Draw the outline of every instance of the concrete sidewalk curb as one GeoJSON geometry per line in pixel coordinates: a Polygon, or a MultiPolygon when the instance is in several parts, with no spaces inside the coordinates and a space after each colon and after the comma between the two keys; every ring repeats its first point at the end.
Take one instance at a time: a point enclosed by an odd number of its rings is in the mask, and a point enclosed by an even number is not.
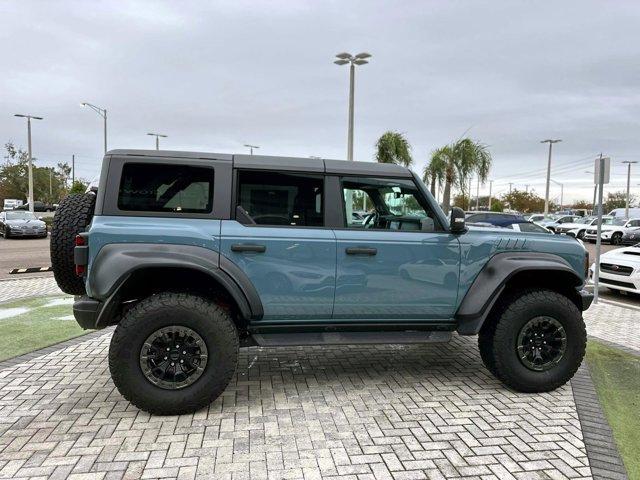
{"type": "Polygon", "coordinates": [[[628,478],[625,468],[618,451],[611,428],[602,409],[586,362],[585,360],[571,381],[574,398],[589,462],[594,480],[607,479],[615,479],[624,480],[628,478]]]}

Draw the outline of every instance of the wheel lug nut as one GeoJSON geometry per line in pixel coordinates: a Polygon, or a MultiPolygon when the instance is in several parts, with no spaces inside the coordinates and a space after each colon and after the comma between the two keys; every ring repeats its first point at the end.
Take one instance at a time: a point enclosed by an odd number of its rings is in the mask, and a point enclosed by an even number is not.
{"type": "Polygon", "coordinates": [[[168,347],[165,349],[168,351],[170,351],[170,348],[168,347]]]}
{"type": "Polygon", "coordinates": [[[186,354],[186,351],[183,351],[182,354],[186,354]]]}
{"type": "Polygon", "coordinates": [[[171,366],[174,366],[176,364],[173,362],[171,362],[171,366]]]}
{"type": "Polygon", "coordinates": [[[166,356],[165,355],[164,360],[167,360],[168,357],[166,356]]]}
{"type": "Polygon", "coordinates": [[[184,360],[181,359],[180,362],[181,364],[184,363],[184,360]]]}

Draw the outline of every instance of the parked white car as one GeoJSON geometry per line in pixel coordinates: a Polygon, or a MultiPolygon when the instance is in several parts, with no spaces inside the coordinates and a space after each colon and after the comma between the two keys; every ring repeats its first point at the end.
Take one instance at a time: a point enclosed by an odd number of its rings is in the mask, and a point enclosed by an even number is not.
{"type": "MultiPolygon", "coordinates": [[[[591,226],[597,225],[597,217],[590,216],[588,217],[583,217],[573,222],[563,224],[557,227],[555,233],[565,234],[581,239],[583,238],[587,229],[591,226]]],[[[603,221],[608,218],[612,218],[607,216],[603,216],[603,221]]]]}
{"type": "MultiPolygon", "coordinates": [[[[615,217],[610,217],[606,222],[603,218],[602,226],[601,241],[606,243],[610,243],[614,245],[619,245],[621,242],[624,234],[629,228],[640,227],[640,218],[627,219],[615,217]]],[[[584,240],[592,243],[596,241],[597,237],[597,225],[593,225],[587,229],[584,236],[584,240]]]]}
{"type": "MultiPolygon", "coordinates": [[[[609,251],[601,255],[600,264],[599,283],[614,291],[625,291],[635,293],[640,293],[640,246],[636,245],[617,249],[609,251]]],[[[593,278],[595,266],[595,262],[590,268],[591,278],[593,278]]]]}

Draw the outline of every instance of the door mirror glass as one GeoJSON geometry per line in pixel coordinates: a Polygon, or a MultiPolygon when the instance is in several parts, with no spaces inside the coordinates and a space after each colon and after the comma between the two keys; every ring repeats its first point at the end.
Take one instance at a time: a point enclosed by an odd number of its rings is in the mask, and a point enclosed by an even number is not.
{"type": "Polygon", "coordinates": [[[461,233],[466,231],[465,218],[465,212],[461,208],[457,207],[453,207],[451,211],[450,220],[450,228],[451,232],[456,233],[461,233]]]}

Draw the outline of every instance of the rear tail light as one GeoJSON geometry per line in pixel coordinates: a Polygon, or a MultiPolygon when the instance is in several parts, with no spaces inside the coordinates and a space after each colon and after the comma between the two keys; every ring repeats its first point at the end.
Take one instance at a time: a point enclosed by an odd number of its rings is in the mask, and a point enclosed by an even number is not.
{"type": "Polygon", "coordinates": [[[74,242],[75,246],[74,251],[74,257],[75,271],[76,275],[81,277],[86,274],[88,259],[88,249],[87,242],[85,236],[81,235],[76,235],[74,242]]]}

